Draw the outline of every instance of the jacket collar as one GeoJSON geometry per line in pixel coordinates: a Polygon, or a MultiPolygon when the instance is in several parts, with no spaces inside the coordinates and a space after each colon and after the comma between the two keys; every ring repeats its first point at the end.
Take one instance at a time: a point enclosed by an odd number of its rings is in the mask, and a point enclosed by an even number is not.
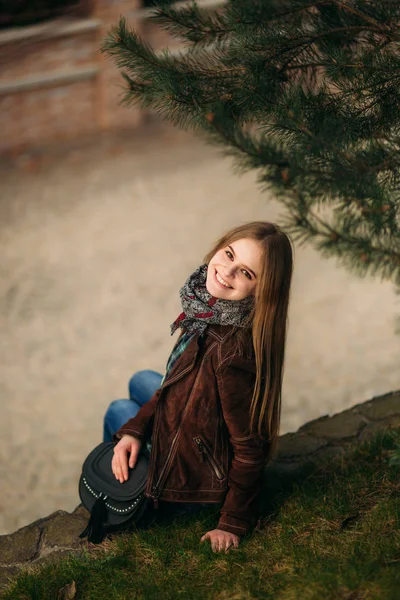
{"type": "Polygon", "coordinates": [[[223,342],[231,332],[234,326],[230,325],[208,324],[207,327],[207,334],[221,342],[223,342]]]}

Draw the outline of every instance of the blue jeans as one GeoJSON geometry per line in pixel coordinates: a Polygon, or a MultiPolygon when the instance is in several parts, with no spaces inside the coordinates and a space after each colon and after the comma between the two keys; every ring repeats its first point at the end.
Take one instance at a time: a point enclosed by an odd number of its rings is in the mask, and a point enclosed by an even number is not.
{"type": "Polygon", "coordinates": [[[152,370],[142,370],[134,374],[131,378],[128,385],[129,399],[114,400],[109,406],[104,417],[103,441],[110,442],[114,433],[131,418],[135,416],[142,406],[149,401],[161,384],[162,379],[162,375],[152,370]]]}
{"type": "MultiPolygon", "coordinates": [[[[146,402],[150,400],[156,391],[161,385],[163,375],[151,370],[143,370],[135,373],[131,378],[128,385],[129,399],[124,399],[114,400],[109,406],[104,417],[103,434],[103,441],[108,442],[112,441],[112,435],[130,419],[135,416],[140,409],[146,402]]],[[[206,506],[210,507],[210,504],[200,503],[180,503],[168,502],[168,510],[174,509],[172,511],[179,514],[195,512],[206,506]]]]}

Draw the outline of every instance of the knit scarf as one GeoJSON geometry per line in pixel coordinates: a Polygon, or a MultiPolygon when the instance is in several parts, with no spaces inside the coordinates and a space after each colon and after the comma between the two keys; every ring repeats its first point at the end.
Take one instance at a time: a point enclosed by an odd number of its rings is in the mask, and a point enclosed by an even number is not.
{"type": "Polygon", "coordinates": [[[206,288],[206,281],[208,268],[208,264],[203,264],[194,271],[188,278],[180,290],[180,295],[183,311],[171,325],[171,336],[179,326],[189,332],[202,334],[206,328],[208,324],[233,325],[240,327],[244,327],[244,321],[253,306],[254,296],[251,295],[241,300],[234,301],[217,298],[211,295],[206,288]]]}

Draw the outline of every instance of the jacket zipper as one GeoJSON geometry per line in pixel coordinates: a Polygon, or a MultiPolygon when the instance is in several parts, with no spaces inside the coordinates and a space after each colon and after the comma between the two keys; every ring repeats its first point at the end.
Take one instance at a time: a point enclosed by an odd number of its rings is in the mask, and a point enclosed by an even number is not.
{"type": "MultiPolygon", "coordinates": [[[[204,355],[201,362],[195,381],[192,388],[192,392],[187,403],[184,411],[182,417],[179,428],[172,441],[170,451],[167,457],[166,461],[158,479],[157,483],[153,486],[151,490],[155,498],[153,498],[154,502],[154,508],[158,510],[158,497],[160,490],[163,478],[168,467],[171,462],[171,457],[172,457],[175,444],[180,432],[180,428],[184,420],[187,411],[190,404],[191,397],[201,371],[201,367],[203,363],[204,359],[206,355],[204,355]]],[[[159,423],[157,421],[157,432],[159,423]]]]}
{"type": "MultiPolygon", "coordinates": [[[[179,429],[173,440],[171,446],[170,452],[167,457],[166,461],[159,478],[157,484],[152,486],[151,491],[153,495],[158,491],[157,488],[159,486],[160,480],[164,472],[166,467],[173,448],[174,443],[178,434],[179,429]]],[[[157,420],[158,414],[161,410],[161,403],[159,402],[156,408],[156,411],[154,419],[154,429],[153,436],[157,432],[158,434],[159,425],[159,421],[157,420]]],[[[155,458],[153,451],[151,454],[151,461],[150,459],[151,464],[149,467],[149,475],[150,473],[150,469],[154,470],[155,458]]],[[[154,508],[157,509],[159,508],[159,502],[157,497],[153,498],[154,508]]],[[[190,370],[190,366],[183,371],[190,370]]],[[[180,377],[183,373],[178,373],[180,377]]],[[[174,378],[171,380],[173,381],[176,379],[174,378]]],[[[164,388],[165,381],[163,385],[164,388]]]]}
{"type": "Polygon", "coordinates": [[[202,439],[198,437],[193,438],[197,445],[202,457],[203,462],[206,456],[208,460],[216,475],[218,479],[223,479],[224,477],[221,471],[216,463],[214,458],[205,445],[202,439]]]}

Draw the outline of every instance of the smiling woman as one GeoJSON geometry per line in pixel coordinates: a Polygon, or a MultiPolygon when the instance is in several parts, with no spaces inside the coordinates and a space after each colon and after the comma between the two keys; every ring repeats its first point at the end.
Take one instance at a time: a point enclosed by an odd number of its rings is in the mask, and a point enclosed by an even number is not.
{"type": "Polygon", "coordinates": [[[255,240],[243,238],[233,242],[217,252],[212,258],[209,263],[206,283],[208,292],[218,298],[229,300],[240,300],[250,295],[254,295],[257,282],[257,278],[256,273],[261,272],[262,249],[261,245],[255,240]]]}
{"type": "Polygon", "coordinates": [[[213,550],[223,550],[238,545],[240,537],[255,525],[258,517],[258,499],[264,465],[274,457],[279,433],[281,391],[289,294],[292,272],[292,250],[290,240],[275,223],[256,221],[230,229],[214,246],[180,289],[182,311],[171,325],[171,336],[179,327],[183,330],[169,357],[164,376],[149,370],[136,373],[130,381],[130,399],[113,401],[107,411],[104,422],[104,441],[117,441],[112,460],[112,473],[122,484],[129,479],[128,467],[134,468],[142,445],[146,444],[151,453],[145,495],[154,500],[154,509],[164,508],[165,503],[182,505],[180,514],[209,505],[220,505],[221,514],[216,528],[203,535],[200,541],[210,540],[213,550]]]}

